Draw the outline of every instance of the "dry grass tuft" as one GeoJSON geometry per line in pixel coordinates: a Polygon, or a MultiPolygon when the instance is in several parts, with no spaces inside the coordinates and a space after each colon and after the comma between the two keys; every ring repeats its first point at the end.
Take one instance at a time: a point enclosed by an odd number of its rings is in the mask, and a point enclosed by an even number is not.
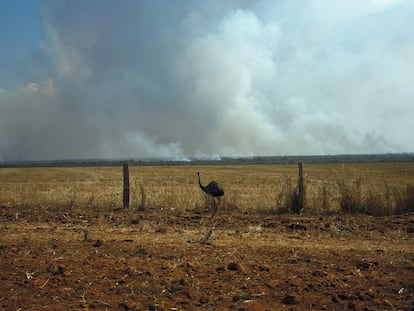
{"type": "Polygon", "coordinates": [[[350,183],[343,180],[338,183],[339,191],[340,195],[338,199],[341,211],[345,213],[360,213],[379,216],[395,214],[402,214],[414,212],[414,186],[409,184],[405,185],[394,185],[390,186],[387,182],[384,186],[379,185],[375,185],[365,182],[360,176],[350,183]]]}

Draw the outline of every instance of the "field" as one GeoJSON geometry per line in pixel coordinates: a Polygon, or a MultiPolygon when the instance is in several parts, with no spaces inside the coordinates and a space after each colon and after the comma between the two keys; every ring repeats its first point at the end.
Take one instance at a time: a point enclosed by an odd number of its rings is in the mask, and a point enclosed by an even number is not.
{"type": "Polygon", "coordinates": [[[131,208],[122,209],[122,167],[22,168],[0,168],[0,310],[345,310],[414,310],[414,214],[410,212],[414,179],[414,163],[403,163],[323,164],[305,165],[306,181],[306,206],[302,214],[283,213],[297,181],[297,165],[187,166],[130,166],[131,194],[131,208]],[[196,171],[200,171],[203,185],[214,179],[223,185],[225,193],[216,216],[211,219],[209,208],[212,203],[198,187],[196,171]],[[343,210],[344,197],[357,204],[355,210],[343,210]]]}

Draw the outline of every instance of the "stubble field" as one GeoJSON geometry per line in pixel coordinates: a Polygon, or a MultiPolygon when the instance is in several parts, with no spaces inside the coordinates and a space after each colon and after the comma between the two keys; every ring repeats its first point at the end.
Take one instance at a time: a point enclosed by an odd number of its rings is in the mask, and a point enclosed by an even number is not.
{"type": "Polygon", "coordinates": [[[193,166],[146,166],[130,167],[131,205],[128,211],[122,208],[122,167],[66,168],[4,168],[0,170],[0,309],[9,310],[277,310],[413,310],[414,303],[414,214],[389,215],[397,201],[396,194],[414,180],[414,163],[368,163],[364,164],[333,164],[305,165],[306,179],[306,207],[302,215],[282,214],[278,213],[284,206],[287,190],[294,189],[297,178],[297,165],[193,166]],[[208,208],[211,203],[198,187],[197,170],[205,184],[214,179],[224,185],[225,194],[216,216],[211,220],[208,208]],[[359,198],[368,196],[374,215],[342,213],[340,203],[345,188],[359,198]],[[389,209],[382,213],[379,207],[389,209]]]}

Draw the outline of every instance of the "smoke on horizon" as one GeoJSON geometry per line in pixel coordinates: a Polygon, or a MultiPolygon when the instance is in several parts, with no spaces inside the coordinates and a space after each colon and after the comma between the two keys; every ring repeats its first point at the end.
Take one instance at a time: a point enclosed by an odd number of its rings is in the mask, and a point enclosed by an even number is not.
{"type": "Polygon", "coordinates": [[[33,59],[39,69],[38,81],[25,81],[19,89],[4,89],[0,84],[0,160],[22,160],[123,157],[177,157],[218,155],[235,156],[299,154],[414,152],[414,121],[414,89],[411,82],[414,68],[414,7],[410,1],[397,0],[345,1],[254,1],[194,1],[187,3],[176,1],[134,1],[122,3],[101,0],[75,1],[45,1],[43,18],[46,35],[41,45],[41,56],[33,59]]]}

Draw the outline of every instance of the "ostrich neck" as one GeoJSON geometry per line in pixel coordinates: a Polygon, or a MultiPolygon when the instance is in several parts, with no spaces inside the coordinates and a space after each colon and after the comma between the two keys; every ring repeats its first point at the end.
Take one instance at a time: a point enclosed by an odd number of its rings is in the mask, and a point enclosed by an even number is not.
{"type": "Polygon", "coordinates": [[[199,176],[198,174],[198,179],[200,188],[201,188],[203,191],[205,187],[201,184],[200,174],[199,176]]]}

